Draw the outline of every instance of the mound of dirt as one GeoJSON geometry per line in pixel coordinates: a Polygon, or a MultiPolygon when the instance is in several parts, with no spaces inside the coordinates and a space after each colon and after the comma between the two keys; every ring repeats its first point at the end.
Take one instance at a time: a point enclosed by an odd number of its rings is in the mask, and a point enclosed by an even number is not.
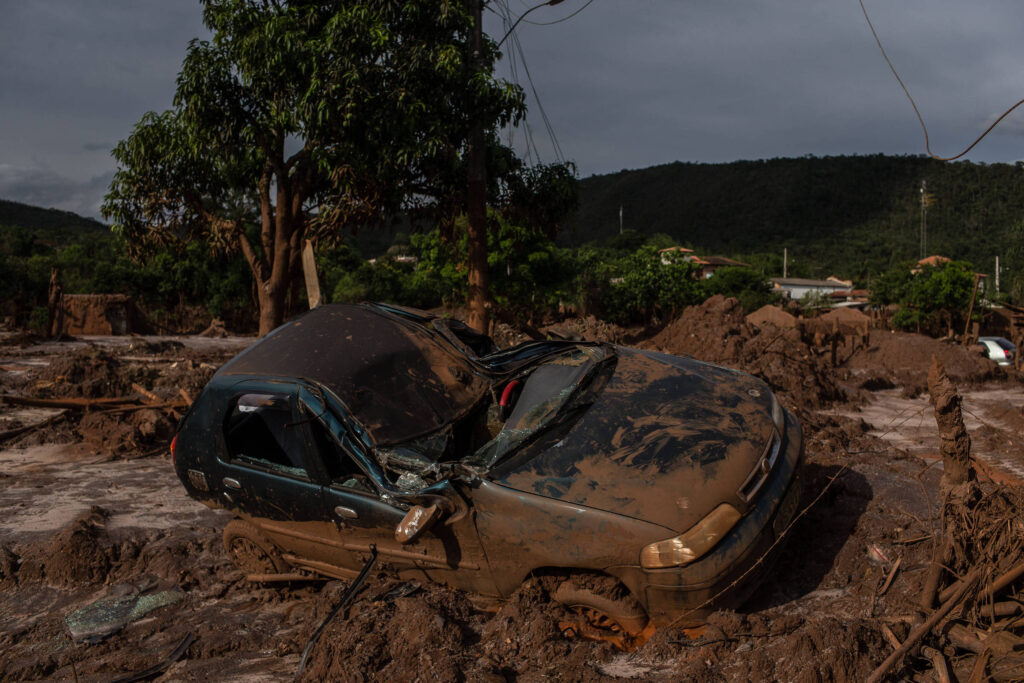
{"type": "Polygon", "coordinates": [[[144,455],[156,448],[163,448],[168,444],[174,433],[175,423],[165,414],[156,410],[144,409],[125,413],[91,412],[84,414],[77,427],[78,435],[88,443],[112,456],[121,456],[131,453],[144,455]]]}
{"type": "Polygon", "coordinates": [[[223,361],[219,359],[214,363],[187,358],[183,360],[174,362],[164,369],[156,380],[153,386],[155,392],[166,397],[171,397],[177,393],[179,389],[185,391],[193,398],[197,397],[200,391],[204,388],[223,361]]]}
{"type": "Polygon", "coordinates": [[[942,342],[923,335],[898,332],[873,332],[867,348],[858,349],[847,362],[847,366],[856,374],[871,376],[882,375],[903,386],[913,394],[924,390],[932,355],[937,356],[944,366],[951,381],[959,385],[970,385],[1003,378],[1007,375],[996,363],[982,356],[980,351],[958,344],[942,342]]]}
{"type": "Polygon", "coordinates": [[[758,327],[762,327],[773,326],[777,328],[782,328],[797,327],[797,318],[780,307],[768,304],[749,314],[745,318],[747,322],[758,327]]]}
{"type": "Polygon", "coordinates": [[[689,307],[660,333],[640,346],[678,355],[688,355],[701,360],[739,369],[759,377],[786,399],[788,404],[812,408],[843,398],[834,369],[828,367],[826,357],[818,356],[803,339],[800,331],[794,328],[760,328],[748,323],[737,299],[716,295],[698,306],[689,307]]]}
{"type": "Polygon", "coordinates": [[[90,398],[123,396],[133,393],[132,384],[149,385],[157,373],[155,369],[136,364],[126,364],[115,356],[97,349],[83,349],[67,355],[54,358],[48,366],[36,372],[30,379],[38,395],[56,397],[81,397],[90,398]]]}
{"type": "Polygon", "coordinates": [[[583,341],[607,342],[617,344],[627,344],[634,340],[642,330],[642,328],[631,329],[621,327],[612,323],[597,319],[594,315],[590,315],[582,318],[572,318],[550,325],[541,328],[541,332],[564,339],[583,341]]]}
{"type": "Polygon", "coordinates": [[[93,505],[55,533],[45,542],[29,546],[21,551],[20,563],[16,576],[19,583],[26,581],[45,581],[53,585],[71,587],[83,584],[99,584],[105,581],[117,556],[117,549],[108,537],[105,526],[109,511],[93,505]]]}

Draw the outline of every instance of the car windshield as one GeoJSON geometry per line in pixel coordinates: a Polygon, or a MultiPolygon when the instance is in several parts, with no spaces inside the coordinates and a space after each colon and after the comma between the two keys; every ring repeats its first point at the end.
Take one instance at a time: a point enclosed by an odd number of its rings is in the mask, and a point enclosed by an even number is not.
{"type": "Polygon", "coordinates": [[[470,464],[490,468],[507,457],[520,446],[552,424],[571,400],[585,384],[607,352],[599,347],[577,348],[573,353],[560,356],[537,367],[525,379],[518,399],[500,431],[493,438],[478,449],[466,462],[470,464]]]}

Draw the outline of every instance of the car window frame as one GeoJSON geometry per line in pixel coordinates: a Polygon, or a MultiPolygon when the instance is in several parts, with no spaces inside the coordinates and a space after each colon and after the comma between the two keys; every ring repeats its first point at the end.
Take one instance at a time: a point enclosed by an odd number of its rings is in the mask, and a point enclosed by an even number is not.
{"type": "Polygon", "coordinates": [[[306,425],[302,424],[298,408],[298,384],[287,382],[268,382],[256,380],[243,380],[232,387],[228,395],[225,409],[221,419],[216,425],[218,446],[216,456],[222,465],[226,465],[243,468],[248,471],[282,477],[307,483],[319,484],[319,468],[323,465],[313,455],[315,448],[311,435],[306,425]],[[300,440],[302,461],[304,465],[304,475],[267,465],[262,465],[254,459],[244,459],[233,457],[227,439],[227,425],[241,397],[252,394],[268,394],[286,397],[293,421],[291,425],[296,428],[295,434],[300,440]]]}

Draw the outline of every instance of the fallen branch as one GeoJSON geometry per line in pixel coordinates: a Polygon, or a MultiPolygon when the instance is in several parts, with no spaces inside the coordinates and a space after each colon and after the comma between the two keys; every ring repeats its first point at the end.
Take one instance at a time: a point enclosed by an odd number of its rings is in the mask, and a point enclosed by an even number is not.
{"type": "Polygon", "coordinates": [[[977,567],[967,576],[954,595],[946,601],[920,625],[913,629],[901,646],[888,657],[867,679],[867,683],[878,683],[906,654],[911,649],[963,600],[969,589],[975,585],[981,576],[981,570],[977,567]]]}
{"type": "Polygon", "coordinates": [[[10,439],[40,428],[54,424],[64,419],[67,414],[67,410],[64,411],[33,424],[0,432],[0,443],[3,443],[10,439]]]}
{"type": "Polygon", "coordinates": [[[938,678],[940,683],[951,683],[957,680],[950,666],[948,661],[942,652],[929,647],[923,647],[922,651],[932,663],[934,671],[938,678]]]}
{"type": "MultiPolygon", "coordinates": [[[[984,600],[988,600],[1022,576],[1024,576],[1024,563],[1020,563],[996,579],[991,585],[984,588],[979,595],[979,599],[984,600]]],[[[939,596],[940,602],[944,602],[949,596],[953,594],[966,579],[967,577],[956,582],[941,592],[939,596]]]]}
{"type": "Polygon", "coordinates": [[[159,396],[136,383],[132,383],[132,389],[140,394],[150,401],[158,403],[164,400],[159,396]]]}
{"type": "Polygon", "coordinates": [[[47,399],[3,394],[0,398],[4,404],[37,407],[77,409],[87,409],[98,406],[132,405],[138,402],[134,397],[98,398],[75,398],[47,399]]]}
{"type": "Polygon", "coordinates": [[[902,556],[901,554],[894,563],[884,583],[881,587],[877,594],[879,596],[884,595],[894,580],[895,576],[901,565],[902,560],[902,556]]]}

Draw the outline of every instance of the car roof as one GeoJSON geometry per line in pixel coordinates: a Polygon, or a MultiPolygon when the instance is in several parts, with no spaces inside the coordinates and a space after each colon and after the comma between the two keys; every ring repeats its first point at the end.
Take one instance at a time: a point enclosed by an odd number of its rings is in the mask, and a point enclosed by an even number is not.
{"type": "Polygon", "coordinates": [[[329,304],[319,307],[280,327],[226,364],[216,375],[223,377],[242,375],[295,378],[318,383],[335,394],[378,445],[400,443],[430,432],[461,417],[473,407],[489,388],[489,379],[431,330],[413,321],[372,305],[329,304]]]}

